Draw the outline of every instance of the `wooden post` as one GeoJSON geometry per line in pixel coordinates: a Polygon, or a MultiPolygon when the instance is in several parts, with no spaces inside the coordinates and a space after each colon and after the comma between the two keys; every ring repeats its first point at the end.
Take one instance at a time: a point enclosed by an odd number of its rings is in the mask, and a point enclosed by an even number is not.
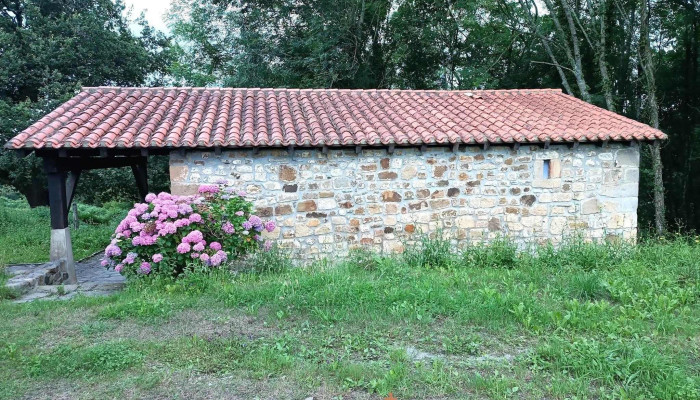
{"type": "Polygon", "coordinates": [[[131,165],[131,168],[136,181],[141,201],[145,201],[145,198],[148,193],[147,165],[147,160],[144,158],[131,165]]]}
{"type": "Polygon", "coordinates": [[[74,229],[79,229],[79,219],[77,203],[72,203],[72,209],[73,221],[74,229]]]}
{"type": "Polygon", "coordinates": [[[70,233],[68,225],[68,198],[66,188],[66,171],[61,169],[57,162],[57,158],[50,158],[48,157],[44,159],[44,166],[48,179],[48,184],[51,224],[50,257],[51,261],[58,261],[63,260],[62,266],[63,271],[67,276],[66,281],[70,284],[76,284],[77,280],[70,233]]]}

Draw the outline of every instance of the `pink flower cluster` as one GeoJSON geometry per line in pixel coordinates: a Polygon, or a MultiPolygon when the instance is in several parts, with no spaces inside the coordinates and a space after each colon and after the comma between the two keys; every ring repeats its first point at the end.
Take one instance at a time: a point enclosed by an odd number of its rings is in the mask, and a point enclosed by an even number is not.
{"type": "Polygon", "coordinates": [[[198,193],[202,194],[213,193],[211,194],[217,193],[221,190],[220,189],[218,185],[201,185],[198,189],[198,193]]]}
{"type": "Polygon", "coordinates": [[[260,232],[276,230],[274,221],[264,221],[258,216],[250,214],[253,205],[244,198],[245,192],[213,185],[202,185],[195,196],[178,196],[163,192],[157,195],[151,193],[146,196],[146,203],[136,203],[116,228],[114,237],[106,248],[102,265],[106,267],[113,267],[117,272],[134,275],[147,275],[153,273],[168,273],[176,276],[192,261],[200,262],[206,266],[219,266],[231,257],[238,257],[258,247],[269,249],[271,242],[262,243],[260,232]]]}
{"type": "Polygon", "coordinates": [[[177,252],[180,254],[190,253],[190,258],[194,259],[198,259],[208,266],[217,266],[228,259],[228,254],[222,250],[222,245],[218,242],[214,241],[209,244],[209,250],[207,250],[207,243],[202,232],[198,230],[194,230],[182,238],[181,242],[177,247],[177,252]]]}
{"type": "Polygon", "coordinates": [[[276,226],[275,222],[271,220],[264,223],[261,218],[255,215],[251,215],[248,220],[242,223],[243,229],[247,231],[254,230],[261,233],[264,229],[268,232],[272,232],[275,230],[276,226]]]}
{"type": "MultiPolygon", "coordinates": [[[[128,212],[127,217],[117,226],[115,239],[130,239],[133,246],[153,246],[159,237],[175,234],[180,228],[187,227],[192,224],[201,223],[202,219],[201,215],[193,212],[192,204],[201,203],[202,199],[194,196],[176,196],[163,192],[157,195],[150,193],[146,198],[147,203],[141,203],[135,204],[134,208],[128,212]]],[[[107,253],[104,255],[113,256],[107,253]]]]}

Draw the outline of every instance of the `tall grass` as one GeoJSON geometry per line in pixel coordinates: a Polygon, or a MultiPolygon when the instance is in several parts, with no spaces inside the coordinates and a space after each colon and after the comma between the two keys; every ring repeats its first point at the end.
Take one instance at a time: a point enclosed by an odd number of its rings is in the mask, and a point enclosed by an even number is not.
{"type": "MultiPolygon", "coordinates": [[[[19,263],[35,263],[47,261],[49,256],[50,214],[48,207],[30,208],[25,200],[12,200],[0,196],[0,265],[19,263]]],[[[74,258],[80,259],[100,250],[109,243],[110,237],[119,221],[127,211],[125,205],[118,203],[107,203],[104,207],[86,206],[79,207],[79,214],[81,221],[79,229],[71,229],[74,258]]]]}
{"type": "Polygon", "coordinates": [[[574,238],[558,246],[535,246],[520,250],[507,238],[459,249],[439,237],[423,238],[403,254],[381,254],[362,249],[353,251],[346,260],[318,262],[293,269],[289,255],[280,250],[256,254],[233,267],[245,273],[218,270],[206,274],[190,273],[177,280],[133,281],[124,293],[105,299],[77,299],[67,303],[12,305],[2,301],[0,305],[6,328],[0,331],[0,367],[14,382],[5,386],[8,397],[31,397],[24,388],[55,386],[68,379],[76,382],[74,397],[92,397],[104,381],[134,397],[159,397],[170,387],[186,387],[178,377],[196,375],[198,379],[216,388],[222,377],[250,376],[261,398],[280,398],[268,388],[271,380],[282,379],[285,386],[300,388],[301,399],[317,388],[340,397],[385,397],[390,390],[398,398],[617,398],[700,399],[700,347],[697,340],[700,323],[700,240],[690,237],[626,244],[590,243],[574,238]],[[162,377],[164,383],[147,390],[136,385],[134,378],[162,377]]]}

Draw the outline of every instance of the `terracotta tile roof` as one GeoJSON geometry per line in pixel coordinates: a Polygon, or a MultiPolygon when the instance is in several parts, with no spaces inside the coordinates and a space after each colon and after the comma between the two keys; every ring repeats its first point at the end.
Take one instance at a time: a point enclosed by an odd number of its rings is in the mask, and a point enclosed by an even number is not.
{"type": "Polygon", "coordinates": [[[167,148],[198,147],[360,145],[458,143],[514,143],[666,139],[665,134],[646,125],[594,106],[555,90],[420,91],[398,90],[338,90],[179,88],[100,88],[86,88],[73,98],[20,133],[6,144],[6,148],[167,148]]]}

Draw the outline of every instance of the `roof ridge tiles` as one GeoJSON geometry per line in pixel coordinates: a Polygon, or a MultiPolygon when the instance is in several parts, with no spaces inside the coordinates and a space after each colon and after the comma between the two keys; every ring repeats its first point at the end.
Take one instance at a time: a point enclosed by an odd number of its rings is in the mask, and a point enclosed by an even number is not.
{"type": "Polygon", "coordinates": [[[255,91],[296,92],[343,92],[366,93],[384,93],[388,92],[397,93],[430,93],[447,94],[478,93],[501,94],[519,93],[519,94],[542,93],[563,93],[561,89],[557,88],[517,89],[459,89],[455,90],[441,89],[401,89],[387,88],[365,89],[331,88],[271,88],[249,87],[200,87],[178,86],[162,86],[158,87],[134,86],[129,87],[111,86],[88,86],[82,87],[82,91],[90,91],[105,90],[116,91],[139,90],[143,91],[158,90],[176,90],[203,91],[207,90],[214,91],[255,91]]]}

